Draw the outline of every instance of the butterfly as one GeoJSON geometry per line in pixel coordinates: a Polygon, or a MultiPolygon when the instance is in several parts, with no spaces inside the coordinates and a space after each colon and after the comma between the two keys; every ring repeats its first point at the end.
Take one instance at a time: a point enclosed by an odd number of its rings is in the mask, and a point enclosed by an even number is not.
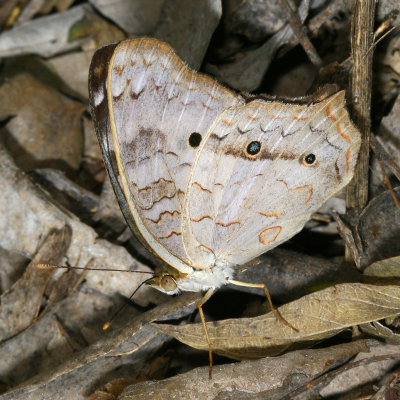
{"type": "Polygon", "coordinates": [[[90,106],[105,164],[122,211],[131,230],[145,246],[166,263],[158,269],[148,283],[164,293],[175,294],[184,291],[206,291],[208,298],[214,290],[229,283],[241,284],[234,280],[235,269],[292,237],[301,230],[313,212],[351,180],[360,146],[360,134],[351,121],[345,107],[344,91],[332,94],[318,101],[306,101],[301,104],[269,100],[238,94],[205,75],[190,70],[166,43],[150,38],[137,38],[106,46],[96,51],[91,64],[89,78],[90,106]]]}

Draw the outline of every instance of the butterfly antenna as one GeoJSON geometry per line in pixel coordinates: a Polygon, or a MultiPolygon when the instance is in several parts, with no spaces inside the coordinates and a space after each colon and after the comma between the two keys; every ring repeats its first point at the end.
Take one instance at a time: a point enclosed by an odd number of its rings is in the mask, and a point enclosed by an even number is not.
{"type": "MultiPolygon", "coordinates": [[[[109,321],[104,324],[103,326],[103,330],[107,330],[111,324],[115,319],[122,311],[128,304],[129,303],[125,303],[119,308],[109,320],[109,321]]],[[[152,279],[154,278],[152,276],[151,278],[144,280],[133,292],[128,299],[128,301],[131,301],[134,296],[139,289],[145,284],[152,279]]]]}
{"type": "Polygon", "coordinates": [[[154,275],[154,273],[149,271],[138,271],[134,270],[134,271],[122,269],[112,269],[85,267],[62,266],[60,266],[50,264],[41,263],[37,264],[37,268],[42,269],[55,269],[55,268],[59,269],[78,270],[99,271],[123,272],[136,273],[149,274],[154,275]]]}

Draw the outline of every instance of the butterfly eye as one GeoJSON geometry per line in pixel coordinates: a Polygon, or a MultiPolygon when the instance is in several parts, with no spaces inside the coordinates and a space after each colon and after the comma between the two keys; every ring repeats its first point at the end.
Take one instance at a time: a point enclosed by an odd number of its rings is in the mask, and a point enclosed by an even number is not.
{"type": "Polygon", "coordinates": [[[306,166],[311,166],[315,164],[316,162],[316,156],[312,153],[308,154],[303,157],[303,164],[306,166]]]}
{"type": "Polygon", "coordinates": [[[166,274],[161,278],[160,283],[161,288],[165,290],[167,292],[171,292],[175,290],[176,290],[177,286],[175,281],[170,274],[166,274]]]}
{"type": "Polygon", "coordinates": [[[201,142],[202,138],[201,134],[197,132],[193,132],[189,137],[189,145],[194,148],[199,146],[201,142]]]}
{"type": "Polygon", "coordinates": [[[258,141],[252,141],[247,145],[246,150],[247,155],[251,157],[256,155],[260,152],[261,148],[261,143],[258,141]]]}

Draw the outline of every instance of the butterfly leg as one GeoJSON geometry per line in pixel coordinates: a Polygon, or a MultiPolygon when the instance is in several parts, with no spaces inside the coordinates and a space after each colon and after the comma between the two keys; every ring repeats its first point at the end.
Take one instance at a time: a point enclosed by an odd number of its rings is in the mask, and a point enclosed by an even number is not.
{"type": "Polygon", "coordinates": [[[294,330],[294,331],[298,332],[300,331],[291,324],[280,314],[279,310],[274,307],[271,299],[270,294],[265,284],[261,283],[250,283],[234,280],[229,280],[229,283],[239,286],[249,287],[262,288],[264,291],[271,309],[277,319],[287,326],[294,330]]]}
{"type": "Polygon", "coordinates": [[[210,288],[205,294],[198,304],[197,305],[199,312],[202,324],[206,338],[208,344],[209,350],[209,379],[213,378],[212,377],[212,366],[213,362],[212,353],[212,348],[210,339],[207,328],[203,310],[202,307],[205,302],[210,298],[214,291],[214,288],[210,288]]]}

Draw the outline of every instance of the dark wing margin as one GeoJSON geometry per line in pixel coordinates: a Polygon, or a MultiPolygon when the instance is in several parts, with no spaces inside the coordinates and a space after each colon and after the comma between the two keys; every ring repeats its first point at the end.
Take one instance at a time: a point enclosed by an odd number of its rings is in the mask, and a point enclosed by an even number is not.
{"type": "Polygon", "coordinates": [[[118,179],[119,174],[116,157],[113,145],[109,114],[109,108],[106,84],[110,62],[118,43],[115,43],[101,48],[96,51],[92,59],[89,71],[89,99],[90,111],[95,127],[96,133],[102,153],[104,162],[122,213],[129,227],[139,241],[150,253],[155,254],[143,239],[139,232],[133,219],[120,182],[118,179]]]}

